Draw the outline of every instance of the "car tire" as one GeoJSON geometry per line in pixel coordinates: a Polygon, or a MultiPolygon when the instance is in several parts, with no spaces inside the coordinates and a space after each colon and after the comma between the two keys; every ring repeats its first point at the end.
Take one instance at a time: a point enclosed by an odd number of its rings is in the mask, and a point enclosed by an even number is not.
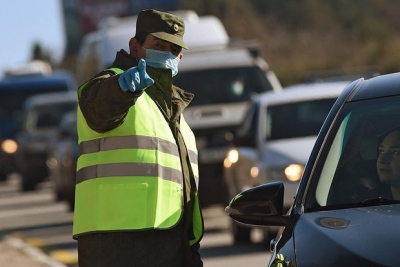
{"type": "Polygon", "coordinates": [[[66,198],[68,204],[69,210],[70,211],[74,211],[75,200],[75,196],[74,193],[69,193],[67,197],[66,198]]]}
{"type": "Polygon", "coordinates": [[[55,188],[55,197],[57,202],[65,200],[66,198],[64,194],[59,188],[55,188]]]}
{"type": "Polygon", "coordinates": [[[21,188],[23,192],[32,191],[34,191],[36,187],[36,185],[35,178],[33,174],[29,174],[26,173],[22,174],[21,184],[21,188]]]}
{"type": "Polygon", "coordinates": [[[251,227],[245,226],[233,221],[231,224],[231,229],[235,245],[236,244],[251,243],[251,227]]]}
{"type": "Polygon", "coordinates": [[[8,175],[5,170],[6,169],[0,169],[0,181],[6,181],[8,176],[8,175]]]}

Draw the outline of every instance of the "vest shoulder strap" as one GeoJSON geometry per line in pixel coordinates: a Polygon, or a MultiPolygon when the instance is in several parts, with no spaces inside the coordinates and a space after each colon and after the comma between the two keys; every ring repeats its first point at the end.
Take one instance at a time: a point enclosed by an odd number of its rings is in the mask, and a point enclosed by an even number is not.
{"type": "MultiPolygon", "coordinates": [[[[111,68],[104,70],[97,75],[96,76],[95,78],[99,76],[103,75],[107,73],[111,74],[112,76],[123,73],[124,71],[122,69],[118,68],[111,68]]],[[[93,78],[91,78],[78,87],[77,93],[78,91],[78,99],[80,99],[82,90],[86,87],[89,82],[93,80],[93,78]]]]}

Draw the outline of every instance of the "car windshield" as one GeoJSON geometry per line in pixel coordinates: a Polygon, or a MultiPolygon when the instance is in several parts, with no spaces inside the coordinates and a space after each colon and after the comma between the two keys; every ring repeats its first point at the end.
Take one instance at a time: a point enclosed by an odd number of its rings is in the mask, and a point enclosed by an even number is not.
{"type": "Polygon", "coordinates": [[[316,169],[309,196],[311,209],[355,206],[389,204],[400,201],[393,193],[399,190],[400,177],[395,177],[400,170],[400,112],[399,97],[390,97],[371,100],[354,102],[346,105],[336,121],[333,132],[327,140],[328,148],[321,152],[322,159],[316,169]],[[397,159],[399,164],[395,164],[397,159]]]}
{"type": "Polygon", "coordinates": [[[66,113],[74,111],[76,109],[76,105],[75,101],[70,103],[59,103],[52,105],[45,105],[39,106],[29,112],[26,121],[26,130],[38,130],[46,128],[58,128],[63,117],[66,113]]]}
{"type": "Polygon", "coordinates": [[[190,106],[209,104],[220,104],[245,101],[249,101],[253,95],[263,92],[272,90],[272,86],[269,82],[264,72],[259,67],[241,67],[233,68],[219,69],[211,69],[187,72],[183,72],[174,77],[174,84],[179,87],[193,93],[195,96],[190,106]]]}
{"type": "Polygon", "coordinates": [[[318,99],[306,101],[268,106],[264,111],[266,114],[266,129],[264,139],[268,141],[275,140],[313,136],[317,135],[325,119],[333,105],[336,99],[337,98],[332,98],[328,99],[318,99]]]}

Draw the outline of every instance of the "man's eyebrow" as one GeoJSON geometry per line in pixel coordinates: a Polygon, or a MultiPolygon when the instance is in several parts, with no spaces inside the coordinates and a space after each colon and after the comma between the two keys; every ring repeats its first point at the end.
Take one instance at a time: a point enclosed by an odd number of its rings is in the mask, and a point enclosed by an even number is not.
{"type": "Polygon", "coordinates": [[[163,43],[170,43],[168,41],[161,39],[157,37],[153,37],[155,38],[154,41],[159,41],[163,43]]]}
{"type": "Polygon", "coordinates": [[[154,41],[159,41],[165,43],[171,43],[172,47],[178,49],[182,49],[182,47],[178,45],[165,40],[161,39],[157,37],[153,37],[155,38],[154,41]]]}

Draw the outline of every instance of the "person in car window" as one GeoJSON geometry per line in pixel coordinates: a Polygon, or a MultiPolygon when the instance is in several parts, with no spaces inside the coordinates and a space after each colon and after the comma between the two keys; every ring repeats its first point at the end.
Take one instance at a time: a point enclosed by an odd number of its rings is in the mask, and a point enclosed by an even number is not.
{"type": "Polygon", "coordinates": [[[376,164],[377,166],[377,171],[380,181],[389,187],[382,186],[382,197],[391,198],[396,200],[400,200],[400,128],[390,131],[383,139],[380,143],[378,149],[378,156],[376,164]]]}
{"type": "Polygon", "coordinates": [[[182,56],[182,48],[188,48],[183,39],[185,28],[184,19],[169,13],[149,9],[138,13],[135,36],[129,40],[129,52],[121,50],[117,53],[112,68],[105,70],[78,88],[79,106],[77,116],[77,123],[80,153],[77,166],[73,237],[78,240],[78,259],[80,267],[91,267],[110,266],[117,267],[128,266],[199,267],[203,266],[199,252],[200,244],[203,234],[203,221],[198,196],[198,163],[195,137],[182,114],[194,96],[190,93],[173,85],[173,78],[178,72],[178,64],[182,56]]]}

